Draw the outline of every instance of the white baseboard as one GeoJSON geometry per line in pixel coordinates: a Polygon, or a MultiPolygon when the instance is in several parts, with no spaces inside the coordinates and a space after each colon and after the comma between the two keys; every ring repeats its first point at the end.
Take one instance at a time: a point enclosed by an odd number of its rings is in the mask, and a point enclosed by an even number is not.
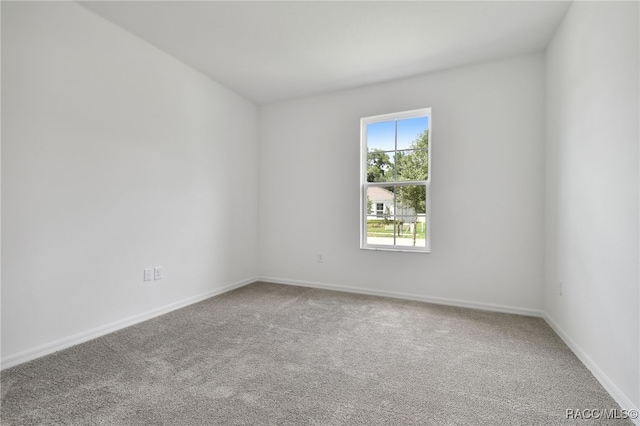
{"type": "Polygon", "coordinates": [[[3,358],[0,362],[0,371],[41,357],[76,345],[150,319],[232,290],[255,282],[258,278],[250,278],[195,296],[191,297],[139,314],[70,336],[3,358]]]}
{"type": "MultiPolygon", "coordinates": [[[[543,318],[555,332],[564,342],[585,366],[590,370],[606,391],[610,394],[623,410],[634,410],[638,413],[638,408],[614,383],[600,368],[582,348],[576,344],[562,328],[544,311],[543,318]]],[[[640,425],[640,419],[631,419],[636,425],[640,425]]]]}
{"type": "Polygon", "coordinates": [[[338,291],[361,294],[387,297],[401,299],[418,301],[436,304],[476,309],[496,312],[509,313],[528,316],[543,317],[543,312],[539,310],[527,308],[517,307],[456,299],[426,296],[408,293],[379,290],[322,283],[305,281],[285,279],[273,277],[260,277],[258,281],[299,286],[338,291]]]}

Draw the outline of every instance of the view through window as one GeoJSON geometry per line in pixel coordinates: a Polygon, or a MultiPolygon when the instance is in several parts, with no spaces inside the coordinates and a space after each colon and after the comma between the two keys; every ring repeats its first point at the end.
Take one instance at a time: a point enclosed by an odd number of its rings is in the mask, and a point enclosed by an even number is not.
{"type": "Polygon", "coordinates": [[[362,203],[361,226],[361,248],[418,251],[430,251],[429,189],[431,108],[369,117],[361,119],[361,147],[362,151],[361,176],[361,199],[362,203]]]}

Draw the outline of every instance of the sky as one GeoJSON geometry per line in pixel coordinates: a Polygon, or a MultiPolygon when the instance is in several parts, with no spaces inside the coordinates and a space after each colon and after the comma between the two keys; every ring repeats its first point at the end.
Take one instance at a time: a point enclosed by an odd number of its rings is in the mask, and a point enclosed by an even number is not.
{"type": "Polygon", "coordinates": [[[395,126],[397,122],[398,145],[397,149],[408,149],[417,136],[428,128],[428,117],[419,117],[407,119],[368,124],[367,127],[367,143],[368,151],[379,149],[386,151],[392,151],[396,149],[395,145],[395,126]]]}

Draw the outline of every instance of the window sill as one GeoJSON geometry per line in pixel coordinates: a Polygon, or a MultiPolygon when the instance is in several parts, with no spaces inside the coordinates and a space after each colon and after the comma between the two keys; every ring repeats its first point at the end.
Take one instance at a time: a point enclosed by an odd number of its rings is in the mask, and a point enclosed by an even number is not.
{"type": "Polygon", "coordinates": [[[401,252],[419,253],[430,254],[432,250],[423,248],[417,249],[413,249],[397,247],[360,247],[361,250],[378,251],[401,252]]]}

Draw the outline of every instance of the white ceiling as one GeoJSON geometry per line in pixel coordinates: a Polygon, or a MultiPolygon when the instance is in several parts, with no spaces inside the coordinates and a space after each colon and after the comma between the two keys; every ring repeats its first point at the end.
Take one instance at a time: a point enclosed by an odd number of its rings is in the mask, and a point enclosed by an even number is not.
{"type": "Polygon", "coordinates": [[[438,1],[412,2],[297,2],[275,1],[238,2],[203,1],[100,1],[79,3],[258,104],[262,104],[391,80],[462,65],[542,50],[546,47],[567,10],[569,3],[549,1],[537,2],[476,1],[472,2],[438,1]]]}

